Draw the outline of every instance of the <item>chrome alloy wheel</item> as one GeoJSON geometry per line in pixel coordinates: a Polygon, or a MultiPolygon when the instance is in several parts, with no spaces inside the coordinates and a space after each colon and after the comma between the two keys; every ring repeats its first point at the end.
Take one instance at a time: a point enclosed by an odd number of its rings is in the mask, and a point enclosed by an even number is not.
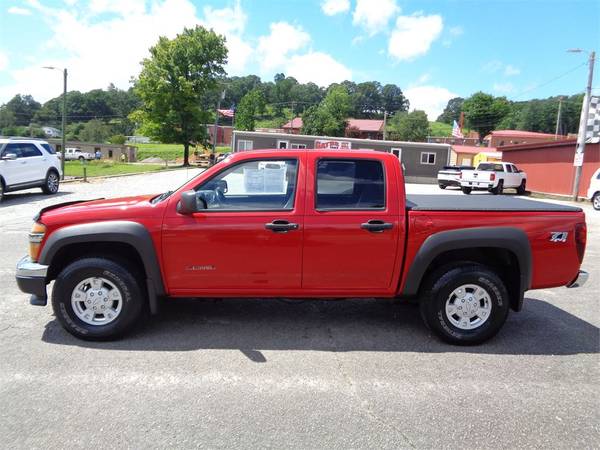
{"type": "Polygon", "coordinates": [[[59,185],[59,178],[57,174],[53,172],[52,172],[48,175],[47,180],[47,185],[48,191],[52,193],[56,193],[58,191],[59,185]]]}
{"type": "Polygon", "coordinates": [[[485,323],[489,318],[492,310],[492,302],[490,296],[487,291],[480,286],[473,284],[466,284],[460,286],[451,293],[446,301],[445,310],[446,316],[452,325],[462,330],[471,330],[479,327],[485,323]]]}
{"type": "Polygon", "coordinates": [[[78,284],[74,289],[71,296],[71,303],[73,310],[78,318],[89,325],[105,325],[114,321],[119,315],[122,309],[123,301],[121,293],[114,283],[104,278],[100,277],[91,277],[85,279],[78,284]]]}
{"type": "MultiPolygon", "coordinates": [[[[596,210],[600,210],[600,194],[595,194],[593,198],[593,205],[596,210]]],[[[1,190],[1,186],[0,188],[1,190]]]]}

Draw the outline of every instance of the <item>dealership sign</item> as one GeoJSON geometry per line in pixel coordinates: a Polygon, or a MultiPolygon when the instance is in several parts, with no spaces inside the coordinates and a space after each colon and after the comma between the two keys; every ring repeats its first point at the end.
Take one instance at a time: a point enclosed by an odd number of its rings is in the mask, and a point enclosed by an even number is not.
{"type": "Polygon", "coordinates": [[[347,141],[335,140],[315,140],[315,149],[351,149],[351,142],[347,141]]]}

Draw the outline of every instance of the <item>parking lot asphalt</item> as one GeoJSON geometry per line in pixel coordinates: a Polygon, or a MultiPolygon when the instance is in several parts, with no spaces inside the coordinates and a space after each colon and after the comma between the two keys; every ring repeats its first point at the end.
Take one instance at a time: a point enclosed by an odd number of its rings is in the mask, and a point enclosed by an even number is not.
{"type": "MultiPolygon", "coordinates": [[[[218,299],[172,301],[127,339],[106,343],[85,343],[64,332],[48,307],[31,307],[14,282],[14,264],[25,253],[31,218],[42,206],[68,200],[158,192],[177,187],[198,171],[186,170],[62,185],[60,195],[48,198],[35,190],[10,194],[0,206],[0,445],[5,448],[163,448],[167,447],[390,448],[600,448],[600,295],[600,213],[585,205],[588,224],[588,244],[583,267],[591,273],[589,283],[579,290],[562,288],[527,292],[524,311],[510,314],[507,323],[496,338],[478,347],[455,347],[441,343],[423,326],[416,306],[381,300],[305,301],[218,299]]],[[[408,193],[463,194],[430,186],[409,185],[408,193]]]]}

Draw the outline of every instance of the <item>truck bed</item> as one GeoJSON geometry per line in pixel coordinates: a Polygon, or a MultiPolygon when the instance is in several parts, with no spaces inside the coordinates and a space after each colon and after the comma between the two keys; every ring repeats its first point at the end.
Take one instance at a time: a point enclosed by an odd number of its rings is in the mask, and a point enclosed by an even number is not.
{"type": "Polygon", "coordinates": [[[583,209],[571,206],[532,200],[517,197],[503,196],[477,195],[458,195],[454,196],[446,195],[407,195],[406,209],[416,211],[530,211],[553,212],[577,212],[583,209]]]}

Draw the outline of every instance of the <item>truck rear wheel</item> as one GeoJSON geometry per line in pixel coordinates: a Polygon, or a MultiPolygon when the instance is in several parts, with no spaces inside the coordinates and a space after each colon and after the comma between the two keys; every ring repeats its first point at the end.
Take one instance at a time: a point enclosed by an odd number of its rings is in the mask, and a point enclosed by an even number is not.
{"type": "Polygon", "coordinates": [[[519,187],[517,187],[517,194],[520,195],[525,195],[526,193],[526,180],[522,180],[522,181],[519,187]]]}
{"type": "Polygon", "coordinates": [[[144,301],[144,292],[136,280],[136,275],[124,264],[108,259],[97,257],[78,259],[63,269],[55,281],[52,296],[53,311],[63,327],[74,336],[86,340],[110,340],[118,338],[131,330],[141,317],[144,301]]]}
{"type": "Polygon", "coordinates": [[[465,194],[470,194],[472,190],[472,188],[470,187],[463,187],[465,186],[461,187],[462,192],[465,194]]]}
{"type": "Polygon", "coordinates": [[[471,263],[465,263],[458,266],[447,267],[434,272],[426,281],[420,301],[421,314],[426,325],[442,339],[447,342],[459,345],[474,345],[479,344],[493,337],[500,329],[506,320],[509,309],[509,299],[507,290],[501,279],[492,271],[484,266],[471,263]]]}
{"type": "Polygon", "coordinates": [[[504,188],[503,184],[504,184],[503,180],[499,180],[499,181],[496,187],[491,190],[491,191],[494,195],[498,195],[503,193],[503,188],[504,188]]]}

